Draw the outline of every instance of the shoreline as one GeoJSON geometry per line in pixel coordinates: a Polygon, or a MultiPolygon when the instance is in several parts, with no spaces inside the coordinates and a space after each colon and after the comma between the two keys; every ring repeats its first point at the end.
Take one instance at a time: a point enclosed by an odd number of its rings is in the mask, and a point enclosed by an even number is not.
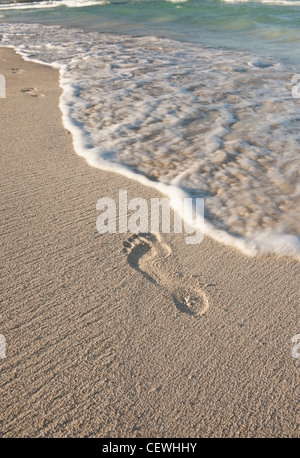
{"type": "Polygon", "coordinates": [[[10,48],[0,48],[0,68],[7,81],[7,99],[1,99],[2,164],[1,171],[2,219],[1,228],[3,271],[0,283],[1,303],[0,330],[7,342],[6,359],[0,360],[1,373],[0,398],[3,414],[0,436],[5,437],[219,437],[296,437],[297,377],[296,360],[291,357],[291,338],[298,333],[299,263],[287,258],[249,258],[206,237],[198,247],[185,245],[184,234],[165,234],[162,241],[157,235],[142,241],[133,241],[128,234],[99,234],[96,230],[96,201],[105,196],[117,199],[119,189],[128,190],[128,197],[160,197],[159,192],[117,174],[90,167],[73,150],[71,135],[63,126],[58,106],[61,92],[58,82],[58,71],[48,66],[25,61],[10,48]],[[203,306],[195,316],[183,298],[193,291],[203,306]]]}
{"type": "MultiPolygon", "coordinates": [[[[191,198],[193,195],[186,192],[181,188],[171,183],[165,183],[161,181],[152,180],[142,173],[135,172],[132,167],[126,165],[108,161],[99,157],[96,153],[85,144],[85,133],[82,127],[78,127],[77,123],[77,119],[73,119],[71,107],[75,94],[70,95],[74,90],[66,75],[63,66],[57,63],[51,63],[43,62],[38,59],[28,58],[25,52],[17,49],[19,47],[12,45],[6,45],[7,49],[12,49],[26,61],[48,66],[58,70],[60,76],[59,80],[62,91],[59,101],[59,105],[62,115],[64,127],[71,132],[73,140],[73,147],[78,155],[84,158],[90,166],[112,173],[116,173],[130,180],[132,179],[142,185],[153,189],[155,193],[161,194],[168,198],[170,203],[175,199],[191,198]]],[[[239,250],[244,255],[253,257],[258,256],[272,256],[287,257],[300,262],[300,248],[298,235],[283,232],[273,231],[271,227],[244,234],[229,229],[220,228],[207,219],[204,219],[203,225],[205,234],[217,242],[229,247],[239,250]]],[[[195,218],[185,221],[198,231],[202,229],[202,215],[200,215],[200,225],[195,224],[195,218]]],[[[184,220],[183,210],[176,212],[184,220]]],[[[175,207],[171,205],[173,212],[175,207]]],[[[226,227],[224,220],[223,225],[226,227]]]]}

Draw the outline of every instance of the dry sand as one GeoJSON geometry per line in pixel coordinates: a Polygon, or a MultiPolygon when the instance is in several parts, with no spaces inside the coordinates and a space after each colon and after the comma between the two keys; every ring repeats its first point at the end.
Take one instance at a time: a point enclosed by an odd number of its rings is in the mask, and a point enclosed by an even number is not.
{"type": "Polygon", "coordinates": [[[92,168],[74,152],[71,135],[63,128],[59,106],[58,72],[52,68],[24,61],[10,49],[0,48],[0,73],[6,75],[7,99],[0,99],[1,147],[1,232],[0,333],[6,337],[6,359],[0,359],[0,434],[4,437],[64,437],[68,436],[129,437],[297,437],[297,384],[300,370],[292,356],[291,337],[299,332],[299,284],[300,264],[290,259],[273,257],[249,258],[232,249],[220,245],[207,238],[199,245],[186,245],[184,235],[163,235],[163,242],[156,236],[128,241],[130,234],[99,235],[96,230],[96,203],[99,198],[107,196],[117,199],[119,189],[128,190],[128,197],[156,197],[158,192],[118,175],[92,168]],[[196,295],[200,304],[195,316],[183,300],[186,290],[196,295]]]}

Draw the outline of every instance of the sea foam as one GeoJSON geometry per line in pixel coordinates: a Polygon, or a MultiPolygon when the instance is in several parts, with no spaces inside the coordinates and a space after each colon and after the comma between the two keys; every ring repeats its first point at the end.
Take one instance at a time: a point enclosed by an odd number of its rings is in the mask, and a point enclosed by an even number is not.
{"type": "Polygon", "coordinates": [[[0,10],[17,10],[40,9],[45,9],[61,7],[75,8],[79,8],[98,5],[97,6],[109,4],[111,2],[104,0],[58,0],[54,0],[52,1],[51,0],[47,1],[22,3],[0,4],[0,10]]]}
{"type": "Polygon", "coordinates": [[[227,3],[256,3],[260,4],[259,3],[270,5],[287,6],[300,6],[300,1],[296,0],[221,0],[227,3]]]}
{"type": "Polygon", "coordinates": [[[2,45],[14,47],[26,59],[52,65],[60,69],[60,81],[63,91],[60,102],[64,124],[73,134],[75,150],[92,166],[117,172],[156,188],[169,197],[205,197],[205,231],[218,241],[235,247],[249,255],[273,254],[293,256],[300,259],[300,212],[299,101],[291,97],[291,73],[274,59],[259,57],[249,54],[201,47],[197,45],[152,37],[136,38],[82,31],[68,28],[5,24],[1,26],[2,45]]]}

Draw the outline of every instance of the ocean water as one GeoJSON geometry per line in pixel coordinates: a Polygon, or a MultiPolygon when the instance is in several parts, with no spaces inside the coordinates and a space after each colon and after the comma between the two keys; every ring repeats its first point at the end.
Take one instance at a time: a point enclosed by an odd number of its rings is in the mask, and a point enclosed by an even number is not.
{"type": "Polygon", "coordinates": [[[59,0],[34,3],[0,4],[0,45],[12,46],[27,59],[50,64],[60,69],[60,83],[64,90],[60,102],[65,126],[72,132],[76,152],[85,157],[90,165],[118,172],[157,188],[170,197],[187,195],[205,198],[206,232],[223,243],[234,246],[249,255],[276,254],[300,258],[300,109],[300,99],[292,96],[293,76],[300,73],[300,1],[279,1],[240,2],[212,0],[162,1],[109,1],[59,0]]]}

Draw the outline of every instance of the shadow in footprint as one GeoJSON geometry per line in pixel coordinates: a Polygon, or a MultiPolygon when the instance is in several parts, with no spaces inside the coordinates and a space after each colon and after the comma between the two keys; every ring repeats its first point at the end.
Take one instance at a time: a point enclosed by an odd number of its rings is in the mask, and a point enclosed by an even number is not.
{"type": "Polygon", "coordinates": [[[22,92],[32,97],[44,97],[44,95],[42,93],[41,94],[37,88],[24,88],[26,89],[21,89],[21,93],[22,92]]]}
{"type": "Polygon", "coordinates": [[[153,284],[162,286],[170,295],[176,308],[181,312],[195,317],[203,315],[209,308],[208,300],[205,292],[196,285],[192,283],[190,279],[183,280],[178,274],[168,259],[172,253],[170,247],[163,242],[160,236],[149,233],[142,233],[133,235],[123,242],[123,251],[127,256],[127,261],[132,268],[143,275],[143,277],[153,284]]]}
{"type": "Polygon", "coordinates": [[[130,266],[134,269],[140,273],[149,281],[155,284],[158,284],[153,277],[152,277],[146,272],[140,268],[139,263],[141,258],[145,255],[150,252],[151,248],[151,242],[153,242],[157,239],[151,234],[147,234],[141,233],[140,236],[135,234],[123,243],[123,252],[128,254],[127,260],[130,266]]]}
{"type": "Polygon", "coordinates": [[[171,295],[175,306],[179,311],[190,315],[195,317],[203,315],[209,308],[209,304],[205,293],[200,290],[191,292],[192,291],[184,291],[180,290],[171,295]]]}

